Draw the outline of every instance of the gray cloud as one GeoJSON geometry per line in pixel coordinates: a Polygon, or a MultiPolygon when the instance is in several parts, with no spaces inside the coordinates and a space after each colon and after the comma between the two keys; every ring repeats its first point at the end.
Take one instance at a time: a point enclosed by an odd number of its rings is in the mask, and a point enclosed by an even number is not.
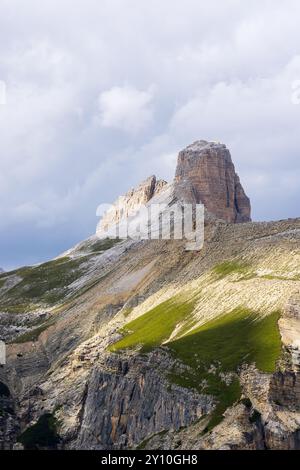
{"type": "Polygon", "coordinates": [[[164,178],[172,178],[177,153],[182,147],[199,138],[223,141],[229,146],[238,170],[252,200],[254,217],[259,220],[299,216],[299,140],[300,107],[292,103],[292,83],[300,79],[299,24],[300,5],[298,1],[254,0],[250,3],[239,0],[212,1],[187,0],[143,1],[137,0],[33,1],[2,0],[0,23],[0,79],[6,82],[7,103],[0,106],[1,151],[0,160],[0,266],[8,267],[41,261],[57,254],[94,231],[96,224],[95,210],[99,203],[108,202],[150,174],[155,173],[164,178]]]}

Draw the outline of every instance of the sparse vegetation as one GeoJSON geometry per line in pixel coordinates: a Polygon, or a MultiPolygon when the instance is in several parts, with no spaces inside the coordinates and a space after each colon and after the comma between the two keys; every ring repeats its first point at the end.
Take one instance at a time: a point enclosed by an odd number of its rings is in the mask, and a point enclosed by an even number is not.
{"type": "Polygon", "coordinates": [[[0,300],[0,311],[3,311],[7,313],[18,314],[33,312],[37,310],[40,306],[37,304],[28,303],[24,303],[8,305],[8,302],[6,301],[2,304],[0,300]]]}
{"type": "Polygon", "coordinates": [[[55,448],[60,440],[57,430],[58,423],[55,417],[51,413],[46,413],[40,417],[36,424],[28,428],[19,436],[18,441],[24,445],[25,450],[37,450],[43,448],[55,448]]]}
{"type": "Polygon", "coordinates": [[[152,435],[141,442],[136,448],[136,450],[144,450],[149,442],[155,437],[162,437],[167,434],[168,431],[166,430],[164,430],[160,432],[152,435]]]}
{"type": "Polygon", "coordinates": [[[122,312],[125,318],[126,318],[132,313],[133,309],[134,308],[129,307],[131,308],[127,307],[129,308],[125,308],[122,312]]]}
{"type": "Polygon", "coordinates": [[[47,329],[54,322],[47,322],[36,328],[31,330],[23,334],[22,334],[12,341],[12,343],[17,344],[18,344],[37,341],[41,333],[47,329]]]}
{"type": "Polygon", "coordinates": [[[255,272],[249,263],[235,260],[229,260],[215,266],[213,269],[213,273],[217,278],[219,280],[223,279],[228,276],[234,274],[240,275],[238,281],[250,280],[254,278],[270,280],[295,281],[300,281],[300,275],[288,276],[277,274],[270,274],[260,275],[255,272]]]}
{"type": "Polygon", "coordinates": [[[83,265],[90,257],[83,257],[75,260],[65,257],[34,267],[26,267],[13,272],[22,278],[20,282],[1,297],[0,304],[0,309],[9,313],[25,313],[29,311],[33,311],[41,305],[54,305],[64,299],[68,291],[68,286],[77,279],[84,273],[83,265]]]}
{"type": "Polygon", "coordinates": [[[113,247],[121,241],[119,238],[113,239],[105,238],[107,239],[100,239],[98,240],[94,243],[93,244],[89,250],[90,252],[94,253],[106,251],[109,249],[111,249],[113,247]]]}
{"type": "MultiPolygon", "coordinates": [[[[121,241],[118,239],[106,239],[102,240],[98,240],[89,247],[90,254],[73,259],[65,257],[36,266],[20,268],[9,273],[10,276],[15,275],[20,277],[21,281],[2,295],[0,301],[0,310],[9,313],[25,313],[34,311],[43,306],[53,306],[65,300],[66,296],[70,294],[69,286],[86,272],[86,268],[85,264],[95,254],[108,250],[121,241]]],[[[8,274],[4,273],[0,279],[0,288],[5,284],[8,274]]],[[[80,294],[90,287],[80,290],[80,294]]],[[[90,285],[95,285],[95,282],[90,285]]]]}
{"type": "Polygon", "coordinates": [[[219,264],[214,267],[213,272],[216,276],[217,276],[218,280],[222,279],[229,275],[234,274],[240,274],[244,275],[249,274],[250,265],[248,263],[237,261],[231,260],[233,261],[226,261],[219,264]]]}
{"type": "Polygon", "coordinates": [[[270,274],[266,275],[260,276],[260,278],[270,280],[274,280],[291,281],[299,281],[300,279],[300,275],[296,275],[291,277],[285,276],[275,275],[270,274]]]}

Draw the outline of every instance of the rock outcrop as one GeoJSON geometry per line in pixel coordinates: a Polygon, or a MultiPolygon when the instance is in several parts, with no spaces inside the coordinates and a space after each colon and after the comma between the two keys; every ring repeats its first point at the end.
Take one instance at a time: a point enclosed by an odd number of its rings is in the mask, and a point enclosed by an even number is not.
{"type": "Polygon", "coordinates": [[[170,359],[168,355],[158,352],[150,355],[146,360],[135,355],[129,355],[122,358],[116,357],[109,357],[100,365],[94,368],[88,383],[84,409],[81,420],[80,429],[76,441],[69,444],[69,448],[82,449],[122,449],[131,448],[140,444],[150,435],[163,432],[166,428],[178,431],[205,416],[214,407],[210,396],[200,395],[195,391],[182,388],[175,385],[171,386],[163,377],[162,370],[170,368],[170,359]],[[99,409],[112,411],[103,414],[98,412],[99,409]]]}
{"type": "Polygon", "coordinates": [[[122,218],[126,218],[134,215],[141,206],[146,204],[155,196],[160,193],[167,184],[168,183],[162,180],[157,180],[156,176],[151,176],[139,185],[136,189],[132,189],[123,196],[120,196],[110,209],[109,209],[101,220],[98,228],[98,232],[105,231],[114,224],[118,224],[122,218]]]}
{"type": "Polygon", "coordinates": [[[12,449],[17,437],[19,430],[17,422],[15,415],[14,402],[11,396],[8,388],[5,384],[0,381],[0,450],[8,450],[12,449]]]}
{"type": "Polygon", "coordinates": [[[178,157],[178,161],[175,178],[175,182],[183,182],[188,181],[192,183],[194,190],[197,203],[203,203],[208,211],[229,223],[247,222],[251,220],[251,211],[250,200],[246,195],[237,174],[229,151],[225,145],[201,140],[196,142],[180,152],[178,157]]]}
{"type": "Polygon", "coordinates": [[[187,204],[203,203],[206,209],[206,218],[214,217],[223,220],[228,223],[238,223],[251,221],[251,211],[250,200],[246,195],[237,174],[229,151],[225,145],[202,140],[196,142],[180,152],[174,181],[169,184],[152,176],[139,185],[136,189],[132,189],[124,195],[120,197],[104,215],[99,224],[97,231],[99,237],[111,236],[110,231],[123,221],[136,215],[141,206],[154,203],[163,203],[169,206],[177,202],[187,204]]]}

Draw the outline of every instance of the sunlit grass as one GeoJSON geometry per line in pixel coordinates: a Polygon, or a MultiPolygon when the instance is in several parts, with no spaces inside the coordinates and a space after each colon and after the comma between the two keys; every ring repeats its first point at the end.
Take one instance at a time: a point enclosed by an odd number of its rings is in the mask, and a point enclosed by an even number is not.
{"type": "Polygon", "coordinates": [[[168,339],[176,327],[178,323],[182,322],[190,316],[194,309],[195,301],[189,300],[181,303],[177,297],[162,303],[145,314],[129,323],[119,332],[125,335],[121,340],[111,346],[109,350],[113,352],[129,348],[134,348],[141,345],[141,352],[147,352],[155,347],[159,346],[168,339]]]}

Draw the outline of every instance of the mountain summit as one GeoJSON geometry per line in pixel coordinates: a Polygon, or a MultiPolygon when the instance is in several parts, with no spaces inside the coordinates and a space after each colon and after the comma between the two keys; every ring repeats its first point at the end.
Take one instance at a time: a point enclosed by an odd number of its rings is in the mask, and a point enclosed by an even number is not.
{"type": "Polygon", "coordinates": [[[175,179],[175,182],[191,182],[197,203],[203,203],[208,211],[229,223],[247,222],[251,221],[251,207],[249,198],[246,195],[234,167],[229,150],[223,144],[201,140],[190,145],[179,153],[175,179]]]}
{"type": "Polygon", "coordinates": [[[125,195],[119,197],[100,222],[97,233],[100,237],[106,236],[109,231],[123,219],[134,215],[141,206],[151,203],[165,203],[169,205],[176,201],[192,204],[204,204],[207,213],[228,223],[238,223],[251,221],[251,209],[250,200],[246,195],[236,171],[229,151],[224,144],[201,140],[193,143],[179,153],[177,166],[173,182],[169,183],[151,176],[141,183],[137,188],[129,190],[125,195]]]}

